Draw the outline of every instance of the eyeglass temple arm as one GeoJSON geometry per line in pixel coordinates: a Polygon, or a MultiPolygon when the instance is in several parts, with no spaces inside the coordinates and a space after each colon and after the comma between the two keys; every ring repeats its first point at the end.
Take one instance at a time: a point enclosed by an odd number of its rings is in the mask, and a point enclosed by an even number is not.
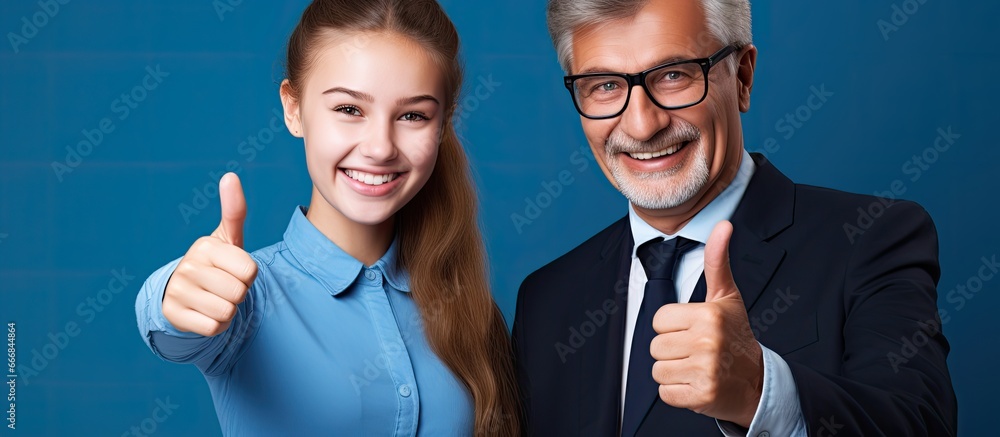
{"type": "Polygon", "coordinates": [[[729,45],[718,52],[714,55],[709,58],[709,65],[714,65],[716,64],[738,49],[735,45],[729,45]]]}

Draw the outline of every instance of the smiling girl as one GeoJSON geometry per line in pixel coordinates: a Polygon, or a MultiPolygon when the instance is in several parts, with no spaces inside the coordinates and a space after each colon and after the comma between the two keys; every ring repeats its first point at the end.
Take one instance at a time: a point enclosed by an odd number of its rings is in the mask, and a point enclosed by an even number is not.
{"type": "Polygon", "coordinates": [[[461,84],[457,31],[434,0],[317,0],[307,7],[287,46],[287,76],[279,89],[287,128],[304,142],[307,167],[313,183],[310,207],[296,207],[281,242],[249,254],[242,249],[246,205],[238,177],[229,173],[220,181],[221,223],[211,235],[197,240],[183,257],[152,273],[137,298],[136,309],[140,333],[153,352],[167,361],[196,364],[208,381],[223,432],[227,435],[517,435],[521,429],[506,326],[488,288],[485,254],[476,220],[476,200],[465,156],[451,122],[461,84]]]}

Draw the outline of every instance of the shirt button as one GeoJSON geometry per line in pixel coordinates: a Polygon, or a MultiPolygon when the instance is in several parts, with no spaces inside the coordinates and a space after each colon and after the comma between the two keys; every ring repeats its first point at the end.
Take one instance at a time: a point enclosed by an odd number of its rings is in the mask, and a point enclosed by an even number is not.
{"type": "Polygon", "coordinates": [[[759,432],[758,437],[770,437],[770,436],[769,432],[765,431],[764,431],[760,433],[759,432]]]}
{"type": "Polygon", "coordinates": [[[398,391],[401,396],[405,397],[409,397],[411,393],[411,389],[408,385],[404,384],[399,387],[398,391]]]}
{"type": "Polygon", "coordinates": [[[374,280],[376,276],[376,275],[373,271],[369,270],[368,269],[365,273],[365,277],[370,280],[374,280]]]}

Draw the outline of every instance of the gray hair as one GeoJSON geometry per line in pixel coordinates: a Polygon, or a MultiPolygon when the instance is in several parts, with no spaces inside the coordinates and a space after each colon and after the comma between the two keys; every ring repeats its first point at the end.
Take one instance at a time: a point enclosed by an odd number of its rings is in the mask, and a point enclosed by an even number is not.
{"type": "MultiPolygon", "coordinates": [[[[612,21],[636,15],[650,0],[548,0],[547,19],[550,35],[555,46],[560,64],[567,73],[571,72],[573,32],[584,26],[612,21]]],[[[725,45],[734,45],[741,47],[752,43],[750,0],[700,0],[703,6],[709,35],[692,36],[698,40],[708,36],[725,45]]],[[[730,69],[735,69],[736,62],[734,57],[726,57],[726,63],[730,69]]]]}

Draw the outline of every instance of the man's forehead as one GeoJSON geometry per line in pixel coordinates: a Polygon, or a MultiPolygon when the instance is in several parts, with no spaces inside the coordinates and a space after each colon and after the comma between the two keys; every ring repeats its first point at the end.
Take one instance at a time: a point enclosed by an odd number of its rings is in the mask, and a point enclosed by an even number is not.
{"type": "Polygon", "coordinates": [[[603,21],[576,29],[572,34],[573,74],[591,70],[620,71],[625,68],[642,70],[663,62],[708,56],[707,51],[712,49],[714,39],[707,28],[701,2],[689,0],[652,0],[632,16],[603,21]]]}

